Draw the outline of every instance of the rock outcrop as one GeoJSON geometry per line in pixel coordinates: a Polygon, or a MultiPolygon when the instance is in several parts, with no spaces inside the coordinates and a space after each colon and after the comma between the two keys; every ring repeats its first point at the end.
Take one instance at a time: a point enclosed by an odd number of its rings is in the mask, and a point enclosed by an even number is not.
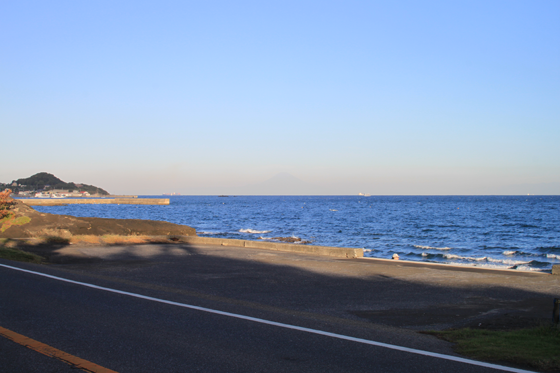
{"type": "Polygon", "coordinates": [[[119,219],[76,217],[64,215],[59,215],[39,212],[21,202],[17,201],[11,210],[12,215],[7,218],[0,220],[0,238],[26,238],[51,236],[67,238],[77,235],[92,235],[96,236],[109,235],[132,236],[168,236],[181,235],[196,236],[196,230],[192,227],[161,221],[134,219],[119,219]]]}

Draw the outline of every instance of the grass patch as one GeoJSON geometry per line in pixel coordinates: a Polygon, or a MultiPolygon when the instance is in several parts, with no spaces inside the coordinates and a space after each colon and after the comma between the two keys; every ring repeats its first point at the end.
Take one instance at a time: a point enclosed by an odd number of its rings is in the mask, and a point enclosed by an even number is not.
{"type": "Polygon", "coordinates": [[[43,257],[14,248],[0,247],[0,258],[18,261],[36,263],[42,263],[44,259],[43,257]]]}
{"type": "Polygon", "coordinates": [[[13,215],[9,215],[0,220],[0,232],[4,232],[9,228],[12,226],[17,225],[23,225],[29,223],[32,219],[26,216],[22,216],[17,218],[13,215]]]}
{"type": "Polygon", "coordinates": [[[70,242],[73,244],[94,244],[98,245],[102,243],[99,236],[87,235],[75,235],[70,238],[70,242]]]}
{"type": "Polygon", "coordinates": [[[428,332],[443,339],[456,343],[455,350],[461,354],[479,360],[508,362],[529,367],[534,369],[546,371],[560,371],[560,328],[553,326],[543,326],[534,328],[505,331],[474,329],[469,328],[445,331],[428,332]]]}

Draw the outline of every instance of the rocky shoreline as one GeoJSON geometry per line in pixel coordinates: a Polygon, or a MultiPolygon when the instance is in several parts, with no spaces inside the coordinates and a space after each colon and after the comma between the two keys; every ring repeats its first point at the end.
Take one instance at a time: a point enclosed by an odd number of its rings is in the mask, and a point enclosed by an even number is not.
{"type": "Polygon", "coordinates": [[[196,236],[196,230],[192,227],[161,221],[134,219],[120,219],[77,217],[65,215],[59,215],[39,212],[19,201],[15,201],[15,205],[10,210],[11,214],[0,221],[0,238],[28,238],[51,237],[70,238],[77,235],[83,235],[100,236],[107,235],[130,236],[171,236],[175,235],[186,236],[196,236]]]}

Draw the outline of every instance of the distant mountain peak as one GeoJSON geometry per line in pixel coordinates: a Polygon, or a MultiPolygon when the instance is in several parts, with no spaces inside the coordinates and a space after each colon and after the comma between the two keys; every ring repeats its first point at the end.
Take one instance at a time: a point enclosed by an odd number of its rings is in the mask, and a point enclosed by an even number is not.
{"type": "Polygon", "coordinates": [[[275,175],[269,179],[264,182],[267,182],[272,180],[279,181],[285,181],[283,182],[292,181],[301,183],[305,183],[302,180],[287,172],[280,172],[275,175]]]}
{"type": "Polygon", "coordinates": [[[237,188],[238,193],[242,194],[259,195],[296,195],[313,194],[313,192],[316,188],[315,186],[306,182],[287,172],[281,172],[261,182],[237,188]]]}

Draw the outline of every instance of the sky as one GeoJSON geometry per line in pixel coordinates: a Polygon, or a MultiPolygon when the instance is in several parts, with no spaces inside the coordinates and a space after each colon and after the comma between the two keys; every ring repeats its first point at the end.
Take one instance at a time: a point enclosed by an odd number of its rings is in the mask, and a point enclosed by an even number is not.
{"type": "Polygon", "coordinates": [[[560,194],[560,0],[363,1],[47,1],[0,1],[0,125],[2,156],[0,182],[8,182],[40,172],[50,172],[63,180],[96,185],[116,194],[264,194],[403,195],[560,194]]]}

